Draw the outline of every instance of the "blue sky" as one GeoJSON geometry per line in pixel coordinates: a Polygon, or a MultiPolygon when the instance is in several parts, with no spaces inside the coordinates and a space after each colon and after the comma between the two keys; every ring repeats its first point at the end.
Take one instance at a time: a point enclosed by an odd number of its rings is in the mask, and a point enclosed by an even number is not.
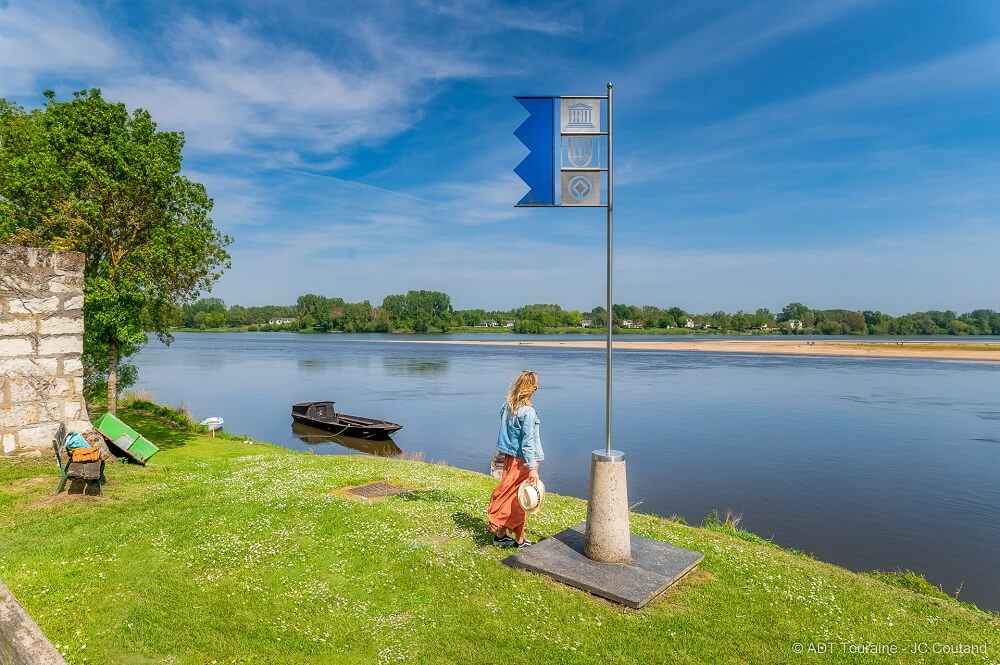
{"type": "Polygon", "coordinates": [[[540,301],[587,309],[603,301],[604,220],[602,210],[520,210],[512,207],[526,189],[511,171],[527,152],[511,134],[526,116],[513,94],[601,94],[607,80],[615,83],[616,179],[616,301],[680,306],[693,311],[781,306],[796,299],[815,307],[879,308],[892,313],[928,308],[1000,307],[1000,3],[854,0],[840,2],[472,3],[403,2],[87,3],[0,0],[0,95],[34,107],[47,87],[65,96],[82,87],[100,86],[108,98],[149,109],[162,128],[186,132],[186,174],[206,185],[216,202],[214,219],[233,238],[233,267],[214,291],[232,304],[284,303],[309,290],[359,301],[413,288],[445,290],[457,307],[507,307],[540,301]]]}

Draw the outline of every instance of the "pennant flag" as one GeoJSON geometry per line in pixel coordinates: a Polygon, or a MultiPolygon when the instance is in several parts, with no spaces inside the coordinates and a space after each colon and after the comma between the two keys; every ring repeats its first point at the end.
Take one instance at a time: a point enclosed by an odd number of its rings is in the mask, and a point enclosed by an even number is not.
{"type": "Polygon", "coordinates": [[[521,206],[555,206],[555,181],[554,174],[555,162],[554,97],[514,97],[531,114],[513,134],[531,151],[513,171],[529,186],[530,190],[516,205],[521,206]]]}

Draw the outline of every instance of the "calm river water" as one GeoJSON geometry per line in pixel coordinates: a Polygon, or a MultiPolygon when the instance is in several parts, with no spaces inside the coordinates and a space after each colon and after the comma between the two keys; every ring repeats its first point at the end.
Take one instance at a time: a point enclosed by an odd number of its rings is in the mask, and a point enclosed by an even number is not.
{"type": "MultiPolygon", "coordinates": [[[[630,502],[642,501],[637,511],[679,515],[696,524],[714,509],[742,514],[744,528],[852,569],[912,569],[952,594],[962,584],[961,598],[996,611],[1000,603],[1000,365],[952,362],[623,351],[615,354],[615,446],[627,452],[630,502]]],[[[604,368],[602,350],[395,343],[369,336],[246,333],[227,334],[181,333],[169,349],[153,340],[138,357],[139,387],[151,390],[158,402],[188,404],[196,418],[223,416],[228,429],[295,449],[335,454],[357,452],[336,443],[307,443],[291,428],[290,404],[300,401],[332,399],[344,413],[389,419],[405,426],[393,439],[402,451],[484,472],[496,439],[498,410],[508,384],[521,368],[539,371],[541,388],[535,397],[546,455],[541,473],[550,491],[586,497],[590,451],[603,445],[604,368]]]]}

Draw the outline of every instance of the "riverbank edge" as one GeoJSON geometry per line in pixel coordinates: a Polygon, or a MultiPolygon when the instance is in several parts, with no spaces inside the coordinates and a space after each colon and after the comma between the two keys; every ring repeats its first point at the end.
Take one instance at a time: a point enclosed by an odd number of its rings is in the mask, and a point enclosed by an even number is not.
{"type": "MultiPolygon", "coordinates": [[[[738,603],[753,601],[750,594],[761,592],[755,585],[743,590],[716,586],[734,574],[744,580],[747,572],[732,571],[724,560],[735,551],[744,551],[771,585],[775,584],[794,569],[827,590],[863,596],[873,603],[872,616],[886,605],[928,613],[927,635],[955,641],[966,638],[977,642],[988,639],[991,652],[1000,649],[1000,630],[992,640],[988,631],[1000,629],[1000,617],[948,596],[912,573],[856,573],[777,546],[764,539],[737,528],[734,523],[708,520],[705,527],[692,527],[674,519],[632,513],[633,532],[705,551],[704,575],[667,592],[666,598],[639,612],[623,612],[597,599],[528,574],[503,570],[498,561],[506,554],[480,542],[462,546],[461,552],[451,552],[453,542],[444,536],[429,532],[430,542],[445,545],[452,565],[470,566],[484,555],[498,559],[490,574],[500,575],[538,596],[538,602],[545,606],[571,604],[583,611],[607,614],[607,620],[635,623],[644,640],[660,640],[667,645],[675,635],[660,626],[646,625],[651,621],[664,621],[668,626],[708,603],[705,594],[722,593],[721,601],[737,603],[726,611],[756,616],[738,603]]],[[[359,480],[377,477],[412,484],[426,507],[447,514],[455,510],[456,501],[468,501],[470,490],[476,496],[489,490],[492,480],[485,474],[417,461],[374,458],[367,456],[315,456],[230,434],[213,440],[194,427],[179,427],[177,418],[166,420],[139,403],[136,408],[122,410],[122,417],[162,441],[166,427],[184,442],[164,449],[146,468],[116,466],[111,469],[114,479],[109,496],[98,501],[45,504],[48,508],[28,507],[26,533],[52,539],[46,545],[60,550],[59,557],[72,557],[73,544],[69,522],[86,522],[88,511],[103,512],[106,519],[151,488],[170,491],[191,483],[200,474],[213,478],[232,474],[242,478],[260,464],[261,454],[282,456],[290,476],[269,479],[275,484],[292,483],[292,477],[306,478],[324,468],[334,467],[359,480]],[[51,534],[38,534],[43,510],[53,511],[51,534]]],[[[61,621],[61,611],[72,611],[74,605],[52,606],[58,599],[47,593],[49,580],[39,577],[39,562],[23,578],[16,571],[11,586],[25,585],[23,590],[40,590],[37,596],[27,592],[26,603],[50,637],[64,646],[70,641],[74,625],[61,621]]],[[[17,529],[19,504],[36,502],[49,491],[38,491],[38,483],[14,481],[18,478],[33,482],[40,471],[56,480],[50,466],[35,460],[21,460],[23,472],[0,482],[0,504],[4,503],[4,493],[14,492],[15,510],[1,520],[6,528],[17,529]]],[[[549,493],[546,511],[531,520],[530,533],[537,538],[551,535],[586,512],[583,500],[549,493]]],[[[711,633],[730,622],[703,616],[704,633],[697,636],[701,656],[721,662],[731,662],[713,651],[711,633]]],[[[886,633],[860,622],[850,628],[874,640],[893,634],[891,620],[886,633]]],[[[738,622],[738,630],[766,634],[770,630],[748,619],[738,622]]],[[[785,634],[785,642],[766,645],[772,656],[789,650],[792,638],[785,634]]],[[[156,560],[155,551],[163,548],[163,530],[149,544],[150,561],[156,560]]],[[[54,584],[68,584],[64,570],[53,564],[54,584]]],[[[566,625],[565,638],[586,640],[576,626],[566,625]]],[[[479,604],[485,599],[466,596],[464,591],[454,602],[479,604]]],[[[92,622],[112,621],[121,617],[91,617],[92,622]]],[[[157,503],[162,511],[171,512],[172,502],[157,503]]],[[[854,608],[853,614],[865,619],[868,615],[854,608]]],[[[0,551],[10,554],[11,539],[0,551]]],[[[148,598],[155,608],[164,599],[148,598]]],[[[450,584],[448,574],[442,575],[440,584],[450,584]]],[[[23,569],[12,564],[6,573],[23,569]]],[[[92,663],[117,661],[91,658],[92,663]]],[[[244,626],[249,631],[259,630],[259,626],[244,626]]],[[[170,514],[159,514],[157,520],[167,519],[170,514]]],[[[190,574],[208,574],[195,568],[190,574]]],[[[348,567],[361,564],[347,559],[348,567]]],[[[802,631],[810,629],[805,617],[802,631]]],[[[232,655],[214,652],[211,657],[232,655]]],[[[205,626],[209,632],[221,626],[205,626]]],[[[222,516],[222,524],[233,516],[222,516]]],[[[449,531],[440,523],[438,529],[449,531]]]]}
{"type": "MultiPolygon", "coordinates": [[[[916,359],[983,362],[1000,362],[1000,343],[963,345],[931,342],[893,343],[885,342],[856,342],[844,340],[817,341],[813,342],[776,340],[763,341],[751,340],[707,340],[662,342],[658,341],[620,341],[614,341],[614,348],[618,351],[728,353],[763,355],[869,358],[880,359],[916,359]]],[[[559,341],[555,340],[366,340],[350,339],[343,342],[362,343],[500,346],[512,346],[532,348],[605,349],[605,342],[596,340],[559,341]]]]}
{"type": "MultiPolygon", "coordinates": [[[[619,351],[721,353],[817,357],[837,357],[887,359],[919,359],[949,361],[1000,362],[1000,342],[966,343],[957,344],[946,340],[893,341],[805,340],[776,335],[749,335],[744,339],[708,340],[641,341],[622,339],[613,340],[614,348],[619,351]]],[[[506,346],[515,346],[533,348],[602,349],[606,348],[603,340],[534,340],[472,339],[467,340],[445,339],[440,340],[410,339],[410,333],[391,333],[401,339],[339,339],[343,342],[378,344],[416,344],[506,346]]],[[[173,332],[223,333],[247,332],[239,329],[213,329],[209,330],[177,330],[173,332]]],[[[503,336],[510,333],[482,331],[474,334],[503,336]]],[[[335,331],[327,334],[338,336],[346,333],[335,331]]],[[[684,337],[670,333],[662,336],[684,337]]]]}

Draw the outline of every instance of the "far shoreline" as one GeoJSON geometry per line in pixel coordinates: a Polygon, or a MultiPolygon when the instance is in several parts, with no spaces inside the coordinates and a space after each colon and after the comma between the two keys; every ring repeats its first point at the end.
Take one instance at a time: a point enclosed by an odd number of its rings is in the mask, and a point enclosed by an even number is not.
{"type": "MultiPolygon", "coordinates": [[[[1000,362],[1000,343],[963,344],[929,341],[907,342],[858,342],[847,340],[797,340],[771,339],[766,341],[750,338],[731,340],[651,341],[614,341],[615,350],[632,351],[726,353],[820,357],[838,357],[896,359],[916,359],[987,362],[1000,362]]],[[[418,340],[414,339],[386,340],[366,340],[352,339],[347,341],[359,343],[420,344],[527,347],[536,348],[605,349],[605,342],[601,340],[418,340]]]]}

